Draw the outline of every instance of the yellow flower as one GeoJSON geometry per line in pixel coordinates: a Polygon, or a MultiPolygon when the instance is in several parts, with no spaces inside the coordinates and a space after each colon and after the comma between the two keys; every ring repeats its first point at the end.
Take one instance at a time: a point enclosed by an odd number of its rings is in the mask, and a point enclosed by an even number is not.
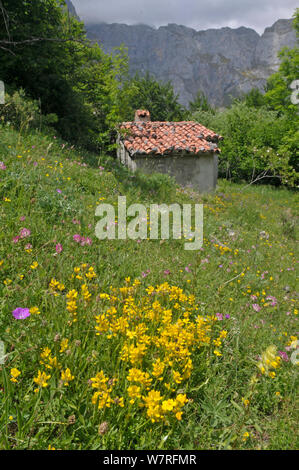
{"type": "Polygon", "coordinates": [[[250,402],[247,398],[246,400],[243,396],[242,400],[244,407],[247,408],[249,406],[250,402]]]}
{"type": "Polygon", "coordinates": [[[78,292],[74,289],[70,291],[66,294],[66,298],[71,301],[75,301],[78,295],[78,292]]]}
{"type": "Polygon", "coordinates": [[[37,307],[34,307],[30,308],[30,314],[38,314],[36,315],[40,314],[39,308],[37,307]]]}
{"type": "Polygon", "coordinates": [[[140,399],[141,397],[141,387],[136,385],[131,385],[133,386],[129,386],[127,390],[129,397],[131,398],[130,403],[134,405],[135,399],[140,399]]]}
{"type": "Polygon", "coordinates": [[[60,352],[64,352],[68,347],[68,339],[63,339],[60,344],[60,352]]]}
{"type": "Polygon", "coordinates": [[[10,377],[11,382],[18,383],[18,380],[17,379],[21,373],[17,368],[12,368],[10,374],[11,372],[11,379],[10,377]]]}
{"type": "Polygon", "coordinates": [[[48,385],[48,380],[52,377],[44,372],[40,372],[42,371],[38,370],[38,376],[33,379],[33,381],[39,386],[34,391],[36,394],[39,390],[39,388],[43,388],[47,387],[48,385]]]}
{"type": "Polygon", "coordinates": [[[68,367],[65,371],[61,371],[61,379],[63,383],[63,385],[68,386],[70,381],[71,381],[75,378],[74,377],[71,373],[70,369],[68,367]]]}
{"type": "Polygon", "coordinates": [[[36,261],[34,262],[33,263],[30,267],[32,267],[30,268],[34,270],[35,269],[38,267],[38,263],[36,261]]]}

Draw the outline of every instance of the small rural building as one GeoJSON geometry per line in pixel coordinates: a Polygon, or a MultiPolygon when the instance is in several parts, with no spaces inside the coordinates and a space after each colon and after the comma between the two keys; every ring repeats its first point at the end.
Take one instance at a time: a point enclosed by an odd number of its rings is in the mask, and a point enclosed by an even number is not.
{"type": "Polygon", "coordinates": [[[185,187],[191,187],[200,192],[208,192],[216,188],[218,171],[218,155],[220,151],[217,144],[220,138],[217,134],[194,121],[172,122],[165,122],[151,121],[149,110],[138,110],[135,114],[135,120],[131,122],[125,122],[120,125],[117,140],[117,156],[121,163],[128,166],[133,171],[139,169],[146,173],[166,173],[174,177],[179,184],[185,187]]]}

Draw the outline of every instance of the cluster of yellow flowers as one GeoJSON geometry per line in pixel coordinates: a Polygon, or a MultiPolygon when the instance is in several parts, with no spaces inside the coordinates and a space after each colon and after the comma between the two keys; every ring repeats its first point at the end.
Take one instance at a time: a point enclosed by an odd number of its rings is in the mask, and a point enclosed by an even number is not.
{"type": "Polygon", "coordinates": [[[229,247],[224,245],[214,244],[213,246],[217,249],[219,250],[221,255],[225,254],[226,252],[230,252],[232,251],[229,247]]]}
{"type": "Polygon", "coordinates": [[[52,278],[50,283],[49,285],[49,289],[51,293],[55,296],[58,296],[60,291],[61,293],[65,288],[64,284],[60,283],[60,282],[53,278],[52,278]]]}
{"type": "Polygon", "coordinates": [[[57,357],[52,357],[51,353],[51,349],[48,348],[48,347],[44,347],[46,348],[43,348],[41,353],[40,356],[40,364],[45,366],[46,369],[61,368],[61,366],[58,362],[57,357]]]}
{"type": "Polygon", "coordinates": [[[51,377],[51,375],[48,375],[44,372],[40,372],[42,371],[38,370],[38,376],[33,379],[33,380],[38,386],[34,391],[36,394],[40,389],[48,386],[48,381],[51,377]]]}
{"type": "MultiPolygon", "coordinates": [[[[127,277],[125,287],[110,288],[110,294],[102,293],[98,296],[100,312],[95,318],[95,331],[102,341],[111,341],[113,350],[119,345],[119,353],[120,367],[118,371],[118,379],[108,379],[102,371],[90,380],[92,387],[97,389],[92,398],[92,402],[100,408],[110,407],[113,402],[123,405],[124,400],[113,396],[113,386],[117,381],[125,393],[125,402],[145,410],[147,416],[152,422],[165,421],[172,416],[179,420],[182,416],[182,409],[188,401],[184,389],[186,381],[190,378],[193,368],[193,354],[197,349],[211,344],[211,329],[216,317],[203,317],[199,315],[199,308],[193,295],[186,295],[181,288],[164,283],[155,287],[150,286],[140,295],[139,280],[132,281],[127,277]]],[[[226,337],[227,331],[222,331],[215,344],[220,345],[221,339],[226,337]]]]}
{"type": "Polygon", "coordinates": [[[261,360],[257,365],[262,374],[264,374],[272,378],[274,378],[276,375],[273,369],[277,369],[281,364],[281,357],[276,355],[277,351],[277,348],[271,344],[262,354],[261,360]]]}
{"type": "Polygon", "coordinates": [[[124,401],[123,397],[114,396],[112,399],[112,392],[114,385],[117,380],[115,379],[109,379],[105,375],[103,371],[100,371],[96,376],[90,379],[91,387],[97,390],[93,395],[92,400],[93,405],[97,403],[98,409],[102,409],[106,407],[109,408],[111,407],[111,404],[116,404],[121,407],[125,406],[124,405],[124,401]]]}

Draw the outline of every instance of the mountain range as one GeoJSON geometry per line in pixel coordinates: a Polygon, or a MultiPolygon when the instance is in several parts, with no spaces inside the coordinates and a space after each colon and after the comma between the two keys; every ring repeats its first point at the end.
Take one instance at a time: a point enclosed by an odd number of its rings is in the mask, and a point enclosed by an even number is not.
{"type": "MultiPolygon", "coordinates": [[[[123,44],[128,48],[130,74],[150,72],[155,78],[164,82],[171,81],[175,91],[179,96],[179,100],[184,106],[193,100],[200,89],[205,94],[211,104],[218,107],[228,105],[231,99],[249,91],[253,88],[257,88],[263,91],[267,78],[279,68],[278,52],[285,46],[293,48],[296,43],[295,31],[292,26],[292,19],[279,19],[261,35],[251,28],[241,27],[234,29],[228,27],[198,31],[182,25],[170,24],[157,28],[143,24],[131,25],[115,23],[85,23],[88,38],[93,41],[98,42],[105,52],[109,52],[123,44]]],[[[76,11],[70,0],[66,0],[72,14],[76,15],[76,11]]]]}

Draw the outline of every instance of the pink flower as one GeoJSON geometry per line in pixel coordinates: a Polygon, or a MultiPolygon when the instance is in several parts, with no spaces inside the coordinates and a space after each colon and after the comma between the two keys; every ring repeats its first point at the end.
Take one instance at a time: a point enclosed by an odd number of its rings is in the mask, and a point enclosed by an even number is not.
{"type": "Polygon", "coordinates": [[[1,170],[5,170],[7,168],[5,164],[3,163],[5,162],[0,161],[0,168],[1,170]]]}
{"type": "Polygon", "coordinates": [[[22,228],[20,232],[20,236],[21,238],[25,238],[29,236],[30,236],[31,232],[30,230],[26,228],[22,228]]]}
{"type": "Polygon", "coordinates": [[[272,300],[271,304],[270,305],[274,307],[275,306],[277,305],[277,299],[273,296],[268,296],[267,295],[266,300],[272,300]]]}
{"type": "Polygon", "coordinates": [[[75,242],[80,243],[81,246],[89,245],[90,246],[92,245],[92,241],[91,238],[87,237],[86,238],[78,234],[75,234],[73,237],[73,239],[75,242]]]}
{"type": "Polygon", "coordinates": [[[164,275],[169,275],[170,274],[170,270],[165,270],[164,273],[164,275]]]}
{"type": "Polygon", "coordinates": [[[56,246],[56,253],[59,254],[63,251],[63,248],[61,244],[59,242],[56,246]]]}
{"type": "Polygon", "coordinates": [[[261,307],[257,304],[252,304],[253,309],[257,312],[259,312],[261,309],[261,307]]]}
{"type": "Polygon", "coordinates": [[[278,351],[279,356],[285,361],[287,361],[285,362],[289,361],[289,358],[286,352],[282,351],[278,351]]]}
{"type": "Polygon", "coordinates": [[[30,244],[26,244],[25,246],[25,250],[31,250],[32,249],[32,245],[30,244]]]}
{"type": "Polygon", "coordinates": [[[30,313],[29,308],[22,308],[18,307],[20,308],[16,308],[12,313],[15,319],[24,319],[30,316],[30,313]]]}
{"type": "Polygon", "coordinates": [[[26,217],[25,216],[21,216],[19,220],[21,221],[25,221],[26,217]]]}
{"type": "Polygon", "coordinates": [[[218,320],[223,320],[223,315],[220,313],[216,313],[216,318],[217,316],[218,320]]]}
{"type": "Polygon", "coordinates": [[[142,272],[142,277],[144,278],[148,276],[150,272],[150,270],[145,271],[147,272],[142,272]]]}
{"type": "Polygon", "coordinates": [[[17,243],[19,241],[20,237],[21,236],[17,236],[15,237],[14,237],[12,241],[14,242],[12,243],[17,243]]]}

